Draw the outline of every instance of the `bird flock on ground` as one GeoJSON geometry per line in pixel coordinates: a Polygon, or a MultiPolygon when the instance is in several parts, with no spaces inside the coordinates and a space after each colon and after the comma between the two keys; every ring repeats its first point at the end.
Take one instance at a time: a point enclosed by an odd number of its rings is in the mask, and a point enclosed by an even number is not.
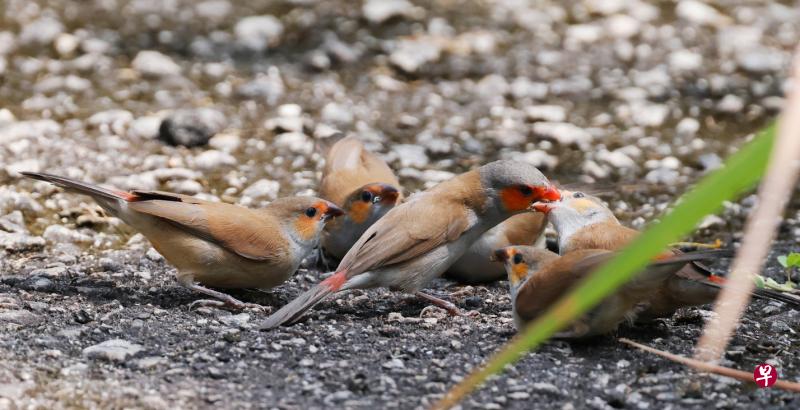
{"type": "MultiPolygon", "coordinates": [[[[218,289],[245,288],[269,289],[284,283],[308,257],[321,255],[320,264],[335,267],[332,274],[269,316],[260,326],[263,331],[294,323],[331,294],[347,290],[385,287],[396,291],[409,292],[458,316],[463,313],[452,303],[421,291],[433,279],[445,274],[461,283],[482,283],[508,277],[514,322],[518,329],[536,318],[557,299],[637,236],[638,232],[619,223],[613,213],[595,196],[556,188],[538,169],[527,163],[505,160],[488,163],[406,198],[394,172],[381,158],[366,149],[359,139],[338,134],[320,145],[326,160],[317,197],[297,196],[278,199],[259,210],[161,191],[121,191],[51,174],[24,171],[23,175],[92,197],[104,210],[141,232],[177,271],[177,283],[211,298],[199,300],[194,304],[225,306],[237,309],[261,306],[243,302],[218,289]],[[558,237],[558,254],[545,248],[544,229],[550,222],[558,237]]],[[[671,248],[654,259],[642,272],[558,335],[563,338],[582,338],[613,332],[622,322],[669,317],[679,308],[711,303],[725,282],[723,277],[712,272],[703,262],[729,256],[730,251],[722,249],[685,252],[671,248]]],[[[800,306],[800,301],[776,291],[756,288],[754,296],[800,306]]]]}

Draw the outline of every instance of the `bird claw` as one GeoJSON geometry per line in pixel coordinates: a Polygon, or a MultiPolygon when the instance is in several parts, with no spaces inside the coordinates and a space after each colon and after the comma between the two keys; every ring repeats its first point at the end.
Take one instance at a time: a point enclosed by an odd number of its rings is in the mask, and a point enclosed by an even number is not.
{"type": "Polygon", "coordinates": [[[258,304],[241,302],[225,301],[209,299],[201,299],[193,302],[189,305],[189,309],[192,310],[203,307],[228,308],[235,310],[241,310],[250,309],[263,312],[267,312],[267,307],[258,304]]]}

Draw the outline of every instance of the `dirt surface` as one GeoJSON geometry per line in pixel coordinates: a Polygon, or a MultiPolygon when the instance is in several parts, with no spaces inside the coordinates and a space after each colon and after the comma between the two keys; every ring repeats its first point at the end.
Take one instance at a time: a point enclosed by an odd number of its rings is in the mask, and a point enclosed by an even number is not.
{"type": "MultiPolygon", "coordinates": [[[[138,235],[119,221],[102,215],[90,200],[20,178],[18,171],[41,170],[126,188],[162,189],[258,207],[279,196],[314,193],[322,162],[313,145],[330,126],[358,136],[396,168],[407,192],[413,192],[496,158],[514,158],[533,163],[560,184],[599,193],[626,224],[639,228],[656,217],[686,188],[744,143],[753,131],[770,122],[781,105],[791,51],[800,37],[800,13],[792,3],[722,2],[512,1],[363,2],[315,1],[38,1],[4,0],[0,20],[0,363],[0,408],[425,408],[514,335],[506,282],[467,287],[441,279],[430,287],[479,317],[451,317],[409,296],[380,290],[350,292],[319,305],[302,324],[267,333],[254,330],[268,312],[189,308],[198,296],[176,285],[173,269],[138,235]],[[170,146],[159,129],[165,119],[192,148],[170,146]]],[[[800,408],[799,396],[774,389],[758,390],[727,379],[696,374],[677,364],[619,345],[616,335],[688,356],[711,312],[708,307],[687,309],[664,321],[623,327],[618,334],[582,343],[548,342],[464,401],[463,408],[800,408]]],[[[776,303],[754,301],[728,349],[723,364],[748,371],[764,361],[776,365],[783,379],[800,381],[800,312],[776,303]]],[[[691,239],[736,245],[754,197],[748,196],[703,221],[691,239]]],[[[286,284],[270,291],[236,291],[235,296],[274,310],[321,278],[317,269],[303,268],[286,284]]],[[[799,248],[800,200],[793,199],[764,274],[781,281],[786,277],[774,258],[799,248]]]]}

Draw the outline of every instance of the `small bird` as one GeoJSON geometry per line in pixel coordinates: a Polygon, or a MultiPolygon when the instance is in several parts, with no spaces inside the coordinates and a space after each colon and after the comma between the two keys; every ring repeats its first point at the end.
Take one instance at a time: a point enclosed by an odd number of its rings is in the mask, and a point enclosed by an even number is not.
{"type": "MultiPolygon", "coordinates": [[[[600,249],[587,249],[575,250],[561,256],[548,250],[525,246],[512,246],[495,250],[495,260],[503,262],[508,275],[514,323],[518,330],[538,317],[578,283],[612,257],[614,252],[600,249]]],[[[689,262],[730,256],[730,252],[725,250],[712,250],[672,255],[653,262],[640,273],[574,322],[568,329],[557,334],[561,338],[584,338],[613,332],[622,322],[634,320],[641,305],[658,292],[667,280],[689,262]]]]}
{"type": "MultiPolygon", "coordinates": [[[[345,137],[335,142],[328,151],[319,191],[320,197],[329,200],[344,210],[346,214],[328,224],[322,234],[322,248],[329,254],[338,259],[342,258],[368,227],[403,200],[398,179],[384,161],[366,149],[361,141],[353,137],[345,137]]],[[[335,135],[328,138],[337,138],[335,135]]]]}
{"type": "Polygon", "coordinates": [[[189,196],[159,191],[122,191],[45,173],[23,172],[26,177],[49,182],[71,191],[90,196],[105,210],[142,233],[165,259],[177,268],[177,280],[182,286],[222,301],[203,301],[207,304],[226,305],[235,308],[254,307],[227,294],[207,288],[203,285],[221,288],[272,288],[286,281],[318,244],[321,231],[330,218],[342,215],[343,211],[329,201],[313,197],[289,197],[276,200],[262,209],[254,210],[235,205],[205,201],[189,196]]]}
{"type": "MultiPolygon", "coordinates": [[[[534,204],[533,209],[547,214],[558,235],[559,254],[565,255],[577,250],[586,249],[601,249],[613,251],[622,248],[639,235],[638,231],[621,225],[610,209],[606,207],[600,199],[581,192],[562,191],[562,198],[560,202],[534,204]]],[[[644,320],[671,316],[681,307],[705,305],[714,301],[725,281],[724,277],[713,273],[701,263],[693,262],[687,264],[670,278],[648,302],[648,308],[640,313],[639,318],[644,320]]],[[[755,289],[753,296],[757,298],[780,301],[795,306],[800,306],[800,300],[780,292],[768,289],[755,289]]],[[[681,250],[673,249],[666,254],[679,254],[681,250]]]]}
{"type": "Polygon", "coordinates": [[[316,285],[270,316],[262,325],[261,329],[268,329],[297,320],[306,311],[331,294],[342,290],[381,287],[415,293],[420,297],[456,312],[454,305],[417,291],[445,271],[485,232],[514,214],[526,212],[534,202],[560,199],[559,192],[538,169],[528,164],[515,161],[495,161],[474,170],[466,172],[411,197],[403,204],[396,206],[369,228],[364,233],[344,257],[333,275],[316,285]]]}
{"type": "Polygon", "coordinates": [[[499,280],[505,277],[506,273],[502,265],[491,261],[494,250],[513,245],[521,245],[536,246],[544,249],[545,243],[543,234],[547,224],[547,219],[543,213],[527,212],[513,216],[486,232],[468,249],[466,253],[451,266],[446,273],[446,277],[466,284],[483,283],[499,280]]]}

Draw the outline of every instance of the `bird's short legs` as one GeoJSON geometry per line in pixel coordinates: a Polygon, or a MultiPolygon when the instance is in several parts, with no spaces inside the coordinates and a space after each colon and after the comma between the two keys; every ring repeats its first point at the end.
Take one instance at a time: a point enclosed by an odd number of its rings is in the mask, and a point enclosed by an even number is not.
{"type": "Polygon", "coordinates": [[[198,284],[187,284],[186,287],[192,290],[215,298],[215,300],[206,299],[196,300],[190,305],[190,309],[204,306],[223,307],[228,307],[239,310],[242,310],[246,308],[252,308],[262,310],[266,307],[256,304],[243,302],[225,293],[213,290],[202,286],[198,284]]]}
{"type": "Polygon", "coordinates": [[[420,291],[416,291],[415,294],[417,297],[432,304],[442,308],[449,312],[452,315],[458,316],[462,316],[463,314],[460,309],[451,302],[441,299],[426,293],[420,291]]]}

